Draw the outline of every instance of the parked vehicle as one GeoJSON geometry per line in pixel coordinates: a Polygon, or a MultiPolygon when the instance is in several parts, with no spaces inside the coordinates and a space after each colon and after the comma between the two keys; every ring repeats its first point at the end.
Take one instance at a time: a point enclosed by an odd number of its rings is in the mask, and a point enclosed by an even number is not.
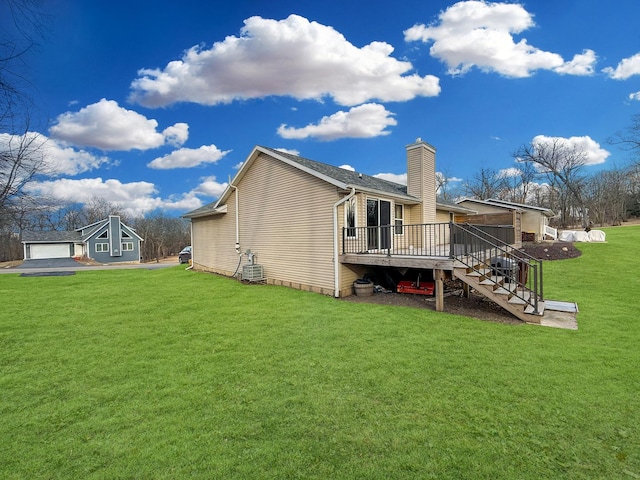
{"type": "Polygon", "coordinates": [[[180,265],[181,264],[188,263],[191,258],[191,252],[192,248],[191,246],[187,246],[179,253],[178,257],[180,265]]]}

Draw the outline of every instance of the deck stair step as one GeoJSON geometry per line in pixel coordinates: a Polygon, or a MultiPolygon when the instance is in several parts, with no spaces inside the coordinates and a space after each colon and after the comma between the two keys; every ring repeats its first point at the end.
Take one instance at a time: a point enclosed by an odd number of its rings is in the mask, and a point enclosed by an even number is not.
{"type": "Polygon", "coordinates": [[[479,268],[467,269],[467,275],[472,276],[486,276],[490,275],[492,270],[489,268],[481,268],[483,267],[479,268]]]}
{"type": "Polygon", "coordinates": [[[500,276],[487,276],[480,280],[480,284],[484,285],[495,286],[496,286],[500,287],[504,282],[504,277],[500,276]]]}
{"type": "Polygon", "coordinates": [[[515,283],[504,282],[501,286],[494,291],[494,293],[501,295],[513,295],[513,294],[517,289],[517,284],[515,283]]]}
{"type": "MultiPolygon", "coordinates": [[[[545,302],[544,301],[540,301],[539,303],[538,301],[538,311],[537,315],[541,316],[544,315],[545,306],[545,302]]],[[[527,305],[527,306],[524,310],[525,314],[536,315],[534,308],[532,305],[527,305]]]]}
{"type": "Polygon", "coordinates": [[[520,290],[520,291],[513,292],[513,294],[509,299],[509,303],[521,305],[527,304],[526,303],[531,300],[531,293],[529,292],[520,290]]]}

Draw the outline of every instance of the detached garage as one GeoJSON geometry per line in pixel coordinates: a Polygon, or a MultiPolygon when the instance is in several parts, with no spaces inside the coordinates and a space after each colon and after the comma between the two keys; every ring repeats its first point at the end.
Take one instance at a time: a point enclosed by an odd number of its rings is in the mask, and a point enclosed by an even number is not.
{"type": "Polygon", "coordinates": [[[82,240],[79,232],[75,232],[64,231],[60,232],[56,231],[43,231],[39,232],[23,232],[24,256],[25,259],[69,258],[75,256],[81,256],[83,252],[82,240]]]}

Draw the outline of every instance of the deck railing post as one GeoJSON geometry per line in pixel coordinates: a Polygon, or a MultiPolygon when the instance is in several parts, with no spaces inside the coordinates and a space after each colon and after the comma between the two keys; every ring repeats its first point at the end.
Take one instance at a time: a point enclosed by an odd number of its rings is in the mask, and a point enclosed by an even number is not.
{"type": "Polygon", "coordinates": [[[533,292],[534,296],[534,314],[538,314],[539,313],[538,306],[538,270],[537,265],[536,265],[533,272],[534,280],[534,288],[533,292]]]}

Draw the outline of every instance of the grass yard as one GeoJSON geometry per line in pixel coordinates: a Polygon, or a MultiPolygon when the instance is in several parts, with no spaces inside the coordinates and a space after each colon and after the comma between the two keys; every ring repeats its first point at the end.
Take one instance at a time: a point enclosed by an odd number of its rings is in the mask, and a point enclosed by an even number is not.
{"type": "Polygon", "coordinates": [[[0,274],[0,479],[113,479],[117,478],[428,479],[639,479],[640,471],[640,227],[606,228],[607,244],[580,244],[581,258],[545,263],[545,292],[548,298],[579,303],[579,331],[491,323],[457,316],[401,307],[351,303],[282,287],[241,284],[233,280],[174,267],[161,270],[88,271],[65,277],[23,277],[0,274]]]}

